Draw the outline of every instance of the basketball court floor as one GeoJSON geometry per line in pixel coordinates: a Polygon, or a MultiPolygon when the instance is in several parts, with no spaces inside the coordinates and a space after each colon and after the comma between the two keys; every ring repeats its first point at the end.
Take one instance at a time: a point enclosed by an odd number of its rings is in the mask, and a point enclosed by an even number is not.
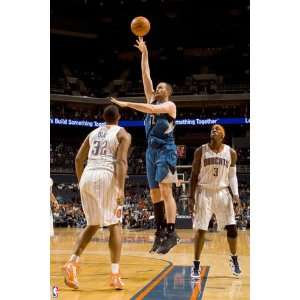
{"type": "Polygon", "coordinates": [[[250,284],[249,269],[250,235],[249,231],[239,231],[238,250],[240,264],[243,274],[239,280],[232,275],[229,265],[229,252],[226,237],[226,232],[212,233],[207,234],[201,261],[201,281],[193,282],[190,277],[190,272],[193,255],[192,230],[187,229],[177,230],[178,234],[181,238],[181,243],[174,248],[166,255],[151,254],[148,252],[154,239],[154,230],[141,231],[123,230],[123,244],[121,261],[120,265],[122,278],[126,286],[123,291],[116,291],[109,286],[110,260],[107,241],[109,233],[106,229],[99,230],[81,257],[79,279],[80,286],[79,290],[72,290],[64,284],[61,268],[69,257],[76,239],[82,229],[66,228],[55,228],[55,236],[51,241],[51,295],[54,287],[58,288],[58,296],[54,299],[73,300],[128,300],[135,299],[158,300],[168,299],[177,300],[195,299],[212,300],[244,300],[249,299],[250,284]]]}

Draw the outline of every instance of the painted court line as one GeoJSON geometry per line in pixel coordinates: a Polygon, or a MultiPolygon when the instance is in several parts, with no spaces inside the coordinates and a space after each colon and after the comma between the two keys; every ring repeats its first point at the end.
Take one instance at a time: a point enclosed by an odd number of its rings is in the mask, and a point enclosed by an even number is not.
{"type": "Polygon", "coordinates": [[[190,299],[191,300],[201,300],[203,295],[204,290],[207,279],[208,271],[209,271],[209,267],[207,266],[203,266],[202,268],[201,266],[201,272],[200,274],[201,278],[202,279],[196,282],[195,281],[195,286],[191,296],[190,299]]]}
{"type": "Polygon", "coordinates": [[[162,280],[163,279],[170,273],[173,268],[173,266],[170,262],[169,266],[168,266],[163,270],[149,283],[140,291],[134,296],[130,299],[133,300],[140,300],[145,298],[145,296],[149,294],[162,280]]]}
{"type": "Polygon", "coordinates": [[[191,270],[191,266],[172,266],[166,268],[148,284],[134,296],[130,300],[139,300],[143,299],[148,300],[162,300],[166,299],[183,300],[201,300],[203,296],[204,290],[206,283],[209,270],[209,266],[201,266],[201,280],[197,281],[192,280],[190,276],[191,270]]]}

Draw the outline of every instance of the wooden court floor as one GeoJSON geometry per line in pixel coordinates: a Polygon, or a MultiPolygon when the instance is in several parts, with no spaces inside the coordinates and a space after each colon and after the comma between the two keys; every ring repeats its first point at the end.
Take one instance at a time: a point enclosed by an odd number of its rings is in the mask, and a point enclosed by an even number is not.
{"type": "Polygon", "coordinates": [[[244,300],[249,299],[250,284],[249,269],[249,239],[250,235],[249,231],[239,231],[238,250],[240,265],[243,271],[242,277],[238,280],[232,276],[228,262],[229,252],[225,232],[207,234],[200,265],[208,272],[199,289],[190,283],[189,272],[193,257],[192,230],[177,230],[182,242],[174,248],[167,255],[149,254],[149,250],[154,237],[154,230],[140,231],[123,230],[123,244],[121,262],[121,272],[126,288],[122,291],[116,291],[109,287],[108,278],[110,271],[110,260],[107,241],[109,235],[107,230],[99,230],[81,257],[81,267],[79,276],[80,290],[73,290],[64,285],[61,267],[70,256],[75,240],[82,229],[64,228],[55,228],[55,236],[51,241],[51,276],[50,280],[51,288],[50,293],[53,300],[52,289],[53,285],[58,288],[58,299],[69,300],[96,300],[163,299],[183,300],[188,299],[221,300],[244,300]]]}

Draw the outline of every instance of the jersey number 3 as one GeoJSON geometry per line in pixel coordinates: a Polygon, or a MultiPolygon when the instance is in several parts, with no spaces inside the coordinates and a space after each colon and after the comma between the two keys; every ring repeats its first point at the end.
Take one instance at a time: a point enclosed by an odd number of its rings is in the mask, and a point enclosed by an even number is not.
{"type": "Polygon", "coordinates": [[[218,176],[218,168],[214,168],[213,171],[213,176],[218,176]]]}
{"type": "Polygon", "coordinates": [[[94,141],[93,146],[92,153],[94,156],[101,155],[106,155],[107,151],[107,141],[94,141]]]}

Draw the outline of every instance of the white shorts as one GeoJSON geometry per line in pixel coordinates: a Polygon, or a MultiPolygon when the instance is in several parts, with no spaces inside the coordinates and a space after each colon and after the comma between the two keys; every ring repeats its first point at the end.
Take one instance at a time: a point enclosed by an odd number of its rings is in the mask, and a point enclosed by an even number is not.
{"type": "Polygon", "coordinates": [[[118,207],[116,199],[116,187],[115,178],[114,174],[110,171],[104,170],[87,170],[85,169],[83,173],[79,184],[82,206],[86,219],[88,225],[100,225],[100,227],[113,225],[122,222],[122,215],[119,210],[117,214],[116,212],[118,207]]]}
{"type": "Polygon", "coordinates": [[[161,182],[162,183],[176,183],[178,181],[178,177],[177,172],[176,170],[173,174],[169,169],[169,171],[167,175],[161,182]]]}
{"type": "Polygon", "coordinates": [[[208,230],[209,223],[213,213],[216,215],[217,222],[219,230],[223,229],[227,225],[231,225],[236,224],[234,211],[231,194],[227,188],[222,189],[217,191],[203,188],[197,187],[195,194],[195,210],[193,224],[194,229],[208,230]]]}

